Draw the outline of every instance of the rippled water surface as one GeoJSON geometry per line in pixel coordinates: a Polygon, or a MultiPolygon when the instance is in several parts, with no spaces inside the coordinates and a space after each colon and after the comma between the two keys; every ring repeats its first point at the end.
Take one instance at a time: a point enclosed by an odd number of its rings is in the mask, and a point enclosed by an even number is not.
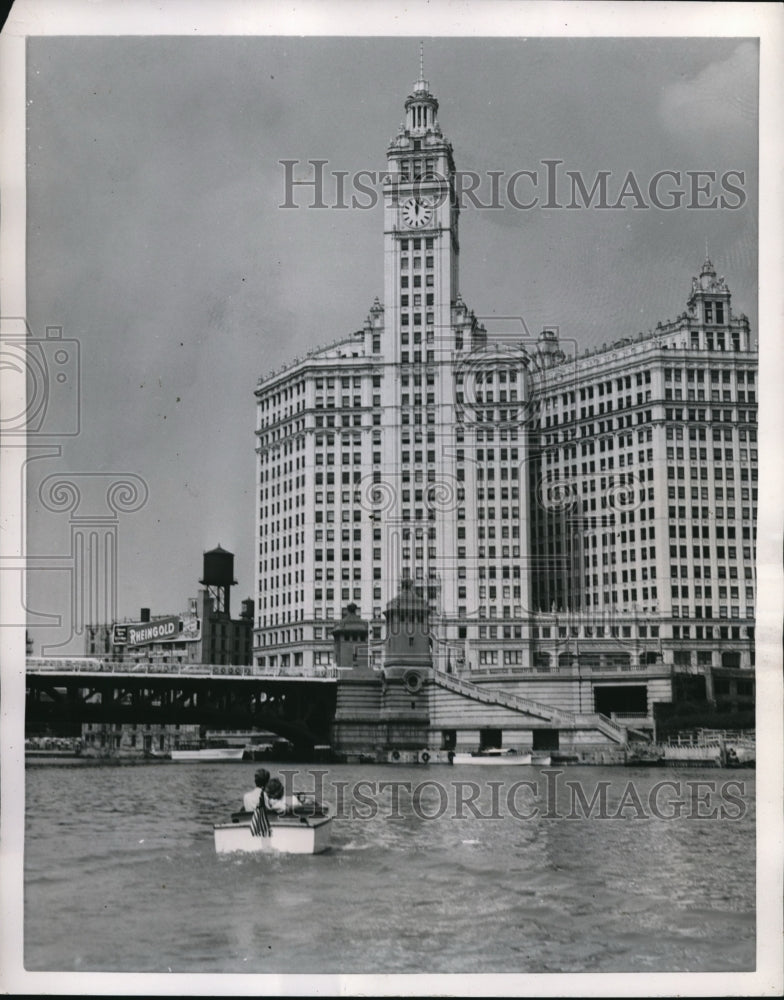
{"type": "MultiPolygon", "coordinates": [[[[253,783],[254,764],[28,767],[25,863],[25,964],[28,970],[175,972],[436,972],[744,971],[754,968],[754,774],[750,772],[573,767],[549,776],[535,768],[322,766],[324,798],[336,810],[330,851],[320,856],[216,856],[211,825],[226,819],[253,783]],[[605,781],[610,816],[624,800],[623,818],[568,819],[571,792],[564,781],[580,782],[588,798],[605,781]],[[657,818],[649,808],[651,789],[663,779],[677,783],[657,800],[669,813],[668,798],[679,796],[687,801],[680,819],[657,818]],[[392,817],[391,792],[375,788],[380,781],[409,781],[413,788],[428,780],[415,799],[404,789],[392,817]],[[457,782],[478,782],[477,817],[456,802],[470,795],[457,782]],[[736,804],[720,798],[718,785],[741,781],[730,790],[736,804]],[[522,778],[533,784],[509,798],[512,784],[522,778]],[[369,806],[351,792],[360,778],[369,783],[359,790],[369,806]],[[735,819],[709,815],[722,807],[735,819]],[[693,791],[696,780],[716,783],[693,791]]],[[[314,780],[303,765],[296,787],[313,788],[314,780]]]]}

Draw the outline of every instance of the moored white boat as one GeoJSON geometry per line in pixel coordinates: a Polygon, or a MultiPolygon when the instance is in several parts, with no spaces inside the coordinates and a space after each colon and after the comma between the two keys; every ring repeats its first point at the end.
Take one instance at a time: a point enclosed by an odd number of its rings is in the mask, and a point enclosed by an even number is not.
{"type": "Polygon", "coordinates": [[[183,745],[179,748],[171,751],[171,761],[186,762],[204,762],[239,761],[243,760],[244,747],[212,745],[183,745]]]}
{"type": "Polygon", "coordinates": [[[252,813],[241,812],[232,815],[232,823],[214,824],[214,840],[216,852],[220,854],[237,852],[256,853],[318,854],[326,850],[330,843],[332,817],[323,813],[315,812],[310,814],[277,816],[269,813],[271,836],[265,837],[252,835],[250,825],[252,813]]]}
{"type": "Polygon", "coordinates": [[[515,766],[528,765],[532,764],[532,755],[528,752],[519,752],[513,749],[489,749],[472,752],[455,752],[452,757],[453,765],[463,764],[478,765],[515,766]]]}

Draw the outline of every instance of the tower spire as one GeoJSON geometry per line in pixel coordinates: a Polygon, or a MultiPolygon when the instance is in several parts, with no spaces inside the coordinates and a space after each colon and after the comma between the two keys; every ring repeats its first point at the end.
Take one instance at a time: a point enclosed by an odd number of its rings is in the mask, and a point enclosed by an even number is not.
{"type": "Polygon", "coordinates": [[[430,131],[441,134],[437,122],[438,100],[431,94],[429,83],[424,77],[424,43],[420,40],[419,77],[415,83],[412,92],[405,101],[406,117],[404,132],[417,132],[418,138],[430,131]]]}
{"type": "Polygon", "coordinates": [[[705,257],[701,272],[701,276],[706,275],[710,275],[715,277],[716,273],[709,255],[708,240],[706,235],[705,240],[705,257]]]}
{"type": "Polygon", "coordinates": [[[420,42],[419,77],[414,86],[414,93],[429,92],[429,82],[424,77],[424,44],[422,40],[420,42]]]}

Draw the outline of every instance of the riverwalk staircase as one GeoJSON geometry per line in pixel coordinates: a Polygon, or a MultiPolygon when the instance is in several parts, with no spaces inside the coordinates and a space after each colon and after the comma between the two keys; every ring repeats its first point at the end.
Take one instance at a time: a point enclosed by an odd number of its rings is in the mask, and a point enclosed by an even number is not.
{"type": "Polygon", "coordinates": [[[437,669],[434,673],[434,681],[438,686],[482,703],[498,705],[548,722],[553,728],[566,729],[592,728],[597,730],[614,743],[623,744],[627,743],[627,733],[625,728],[618,725],[606,716],[598,713],[575,713],[538,702],[509,692],[478,685],[452,674],[437,669]]]}

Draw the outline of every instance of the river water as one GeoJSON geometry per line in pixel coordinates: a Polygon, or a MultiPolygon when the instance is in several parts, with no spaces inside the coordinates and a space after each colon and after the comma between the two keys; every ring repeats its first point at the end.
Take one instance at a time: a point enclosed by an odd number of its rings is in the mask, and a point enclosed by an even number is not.
{"type": "Polygon", "coordinates": [[[215,855],[211,827],[237,808],[258,764],[31,765],[26,771],[25,904],[25,966],[29,971],[238,973],[699,972],[753,970],[755,954],[754,841],[754,772],[686,769],[484,767],[345,765],[300,766],[295,788],[319,791],[335,815],[330,851],[320,856],[215,855]]]}

